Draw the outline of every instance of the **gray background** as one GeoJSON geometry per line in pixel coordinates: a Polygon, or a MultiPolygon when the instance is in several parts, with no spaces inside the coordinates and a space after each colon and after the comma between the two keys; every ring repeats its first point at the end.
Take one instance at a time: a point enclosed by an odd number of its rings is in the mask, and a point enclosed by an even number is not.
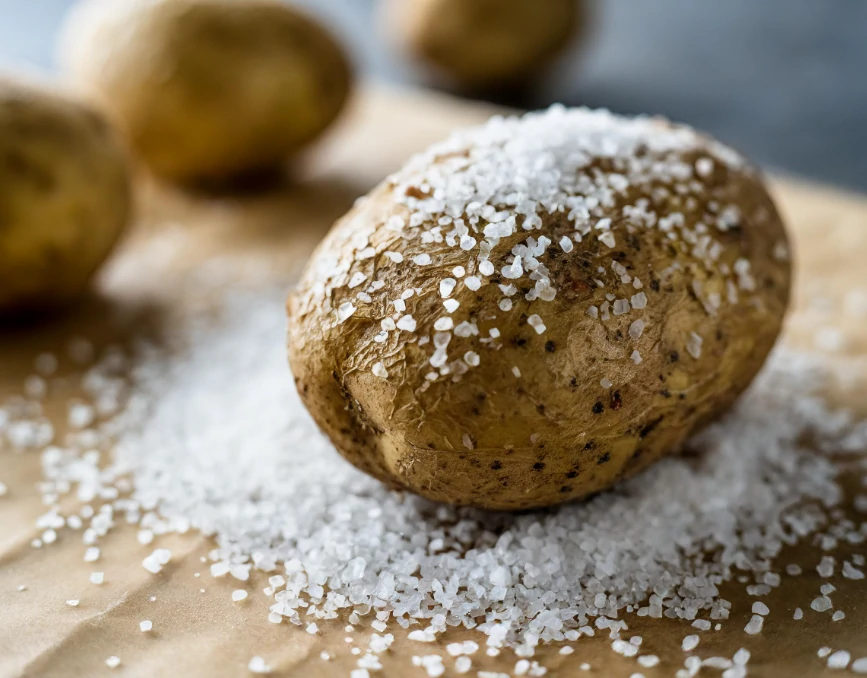
{"type": "MultiPolygon", "coordinates": [[[[515,103],[535,108],[554,101],[607,107],[622,113],[661,113],[709,131],[772,168],[867,192],[867,0],[597,0],[592,40],[581,50],[568,56],[537,92],[515,103]]],[[[30,67],[54,69],[53,43],[64,13],[73,0],[0,0],[0,68],[30,67]]],[[[392,51],[375,28],[372,0],[297,0],[325,18],[349,45],[363,74],[399,82],[418,81],[418,74],[392,51]]]]}

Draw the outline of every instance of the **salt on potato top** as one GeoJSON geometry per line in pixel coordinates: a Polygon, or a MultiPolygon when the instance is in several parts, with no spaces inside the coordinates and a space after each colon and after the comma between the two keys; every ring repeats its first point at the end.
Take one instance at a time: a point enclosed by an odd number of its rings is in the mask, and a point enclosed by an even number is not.
{"type": "MultiPolygon", "coordinates": [[[[569,109],[556,105],[543,112],[508,118],[495,117],[483,126],[461,131],[417,156],[386,182],[394,208],[380,220],[354,219],[347,243],[332,243],[333,256],[320,255],[314,297],[333,305],[332,328],[354,317],[378,318],[381,326],[372,341],[386,345],[395,334],[406,333],[400,341],[425,346],[430,358],[422,376],[429,382],[451,377],[454,382],[484,359],[485,350],[500,347],[501,327],[518,321],[519,314],[538,335],[546,332],[546,307],[562,290],[549,266],[553,250],[577,261],[591,257],[592,268],[582,264],[597,290],[583,312],[602,324],[619,315],[630,316],[629,337],[637,341],[646,326],[642,311],[650,303],[646,289],[651,273],[661,278],[683,268],[692,276],[691,289],[707,314],[715,315],[723,304],[751,303],[756,286],[749,258],[728,251],[717,235],[740,227],[742,216],[736,204],[725,202],[725,186],[713,200],[715,182],[727,170],[751,175],[755,172],[737,152],[688,128],[650,117],[625,118],[603,110],[569,109]],[[618,259],[625,238],[645,230],[656,230],[672,245],[669,268],[653,272],[631,272],[618,259]],[[494,283],[502,293],[494,313],[485,307],[485,331],[480,331],[479,309],[457,300],[462,287],[472,292],[494,283]],[[422,326],[412,307],[427,294],[442,298],[442,312],[422,326]],[[449,349],[453,336],[473,340],[475,347],[455,353],[449,349]],[[459,253],[460,264],[444,266],[447,250],[459,253]],[[398,289],[385,280],[409,279],[410,284],[398,289]],[[708,273],[718,277],[705,289],[708,273]],[[348,247],[351,257],[337,254],[348,247]],[[698,218],[684,214],[702,211],[698,218]]],[[[388,380],[391,368],[403,362],[389,350],[390,356],[366,366],[377,376],[388,380]]],[[[682,339],[687,353],[698,359],[704,338],[692,331],[682,339]]],[[[639,350],[629,350],[622,357],[637,364],[643,360],[639,350]]],[[[787,244],[780,239],[773,255],[787,258],[787,244]]],[[[768,214],[757,213],[752,220],[760,224],[768,214]]]]}

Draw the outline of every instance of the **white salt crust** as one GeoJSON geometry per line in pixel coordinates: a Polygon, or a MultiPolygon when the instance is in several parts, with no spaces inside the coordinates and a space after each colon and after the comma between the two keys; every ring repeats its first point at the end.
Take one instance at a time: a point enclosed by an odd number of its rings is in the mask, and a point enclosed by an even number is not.
{"type": "MultiPolygon", "coordinates": [[[[597,285],[610,293],[600,312],[595,304],[578,310],[603,323],[628,314],[633,317],[629,336],[638,341],[643,328],[642,311],[651,302],[642,287],[615,258],[618,237],[651,229],[662,233],[688,262],[722,277],[728,294],[704,293],[700,280],[692,280],[692,290],[708,314],[715,315],[723,304],[748,303],[756,288],[748,259],[738,258],[733,268],[723,262],[741,255],[727,256],[719,235],[742,220],[738,205],[720,203],[710,183],[717,165],[748,174],[753,171],[735,151],[686,127],[655,118],[618,116],[606,111],[558,106],[517,117],[494,117],[481,126],[464,129],[414,157],[387,181],[391,199],[405,211],[380,224],[353,223],[350,258],[319,256],[315,292],[325,304],[335,289],[351,290],[355,301],[342,301],[333,312],[334,328],[355,315],[398,322],[382,329],[375,341],[385,345],[391,332],[411,332],[426,340],[436,330],[443,338],[438,347],[427,349],[432,372],[425,365],[417,378],[430,382],[445,377],[457,382],[473,365],[462,360],[462,354],[450,355],[448,346],[453,327],[477,321],[472,310],[453,301],[445,307],[454,318],[440,318],[430,327],[404,321],[418,299],[430,293],[449,298],[464,275],[463,284],[473,292],[490,283],[490,276],[500,275],[499,314],[486,312],[486,320],[506,319],[511,325],[523,317],[538,334],[546,332],[547,303],[555,299],[558,291],[548,266],[552,250],[564,255],[559,265],[587,257],[586,246],[573,254],[575,244],[591,238],[606,245],[594,257],[597,285]],[[465,253],[466,264],[430,276],[424,287],[409,291],[415,298],[394,300],[397,292],[386,283],[423,266],[435,271],[443,250],[465,253]],[[400,237],[417,253],[408,258],[371,242],[374,229],[381,227],[400,237]],[[656,211],[664,196],[678,195],[686,209],[707,205],[698,223],[688,223],[682,211],[656,211]],[[560,215],[554,233],[544,220],[548,215],[560,215]],[[358,294],[353,291],[370,278],[372,282],[358,294]],[[506,260],[498,271],[492,262],[506,260]]],[[[692,358],[700,359],[702,337],[687,330],[680,342],[692,358]]],[[[497,349],[500,344],[483,337],[454,333],[478,344],[478,354],[497,349]]],[[[400,355],[388,355],[380,375],[404,362],[400,355]]],[[[640,352],[630,349],[621,357],[640,364],[640,352]]],[[[779,242],[773,250],[785,258],[785,243],[779,242]]]]}
{"type": "MultiPolygon", "coordinates": [[[[489,653],[506,644],[525,656],[541,641],[573,641],[600,628],[616,639],[629,623],[628,605],[639,616],[726,620],[731,604],[719,595],[719,584],[747,571],[768,590],[780,583],[772,561],[782,546],[830,524],[829,510],[843,497],[831,457],[800,446],[808,434],[825,450],[863,450],[866,427],[828,409],[817,394],[826,376],[821,361],[780,349],[731,415],[691,441],[692,457],[663,460],[641,476],[587,502],[534,513],[510,515],[447,507],[390,491],[346,463],[318,431],[297,396],[284,358],[282,292],[230,297],[218,321],[201,312],[174,326],[173,355],[142,345],[132,365],[132,385],[123,386],[116,375],[125,363],[114,350],[82,380],[93,399],[114,392],[122,402],[117,416],[73,436],[65,447],[54,446],[41,418],[28,418],[13,407],[5,410],[2,437],[42,451],[48,512],[38,522],[43,528],[62,529],[75,516],[85,524],[82,534],[89,555],[100,536],[129,519],[154,536],[195,528],[215,538],[211,574],[247,581],[252,567],[270,573],[271,619],[309,627],[313,620],[348,614],[353,625],[366,618],[414,628],[413,639],[427,641],[449,626],[476,628],[486,634],[489,653]],[[73,516],[63,516],[57,505],[67,493],[76,493],[85,506],[73,516]],[[92,452],[117,440],[113,457],[92,452]]],[[[855,544],[865,539],[867,529],[840,520],[833,524],[837,534],[855,544]]],[[[171,563],[171,552],[157,548],[144,561],[152,573],[171,563]]],[[[617,640],[620,653],[636,655],[637,645],[617,640]]],[[[761,626],[760,616],[747,631],[761,626]]]]}

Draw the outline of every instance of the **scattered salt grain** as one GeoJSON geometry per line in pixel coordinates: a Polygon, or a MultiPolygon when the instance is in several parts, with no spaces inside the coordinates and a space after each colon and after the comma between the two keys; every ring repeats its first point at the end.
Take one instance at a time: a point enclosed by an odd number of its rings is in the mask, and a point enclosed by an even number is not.
{"type": "Polygon", "coordinates": [[[850,667],[851,671],[857,674],[867,674],[867,657],[863,657],[853,661],[850,667]]]}
{"type": "Polygon", "coordinates": [[[700,640],[698,635],[688,635],[683,639],[682,644],[682,650],[685,652],[689,652],[695,649],[698,645],[700,640]]]}
{"type": "Polygon", "coordinates": [[[686,348],[687,352],[695,359],[699,359],[701,357],[703,340],[701,336],[694,332],[690,332],[687,339],[686,348]]]}
{"type": "Polygon", "coordinates": [[[110,656],[104,662],[107,667],[111,669],[116,669],[121,665],[121,661],[119,657],[115,656],[110,656]]]}
{"type": "Polygon", "coordinates": [[[532,314],[532,315],[528,317],[527,322],[536,332],[537,334],[541,334],[545,332],[546,327],[540,316],[536,314],[532,314]]]}
{"type": "Polygon", "coordinates": [[[70,607],[78,607],[80,602],[79,600],[75,599],[71,599],[66,601],[66,605],[70,607]]]}
{"type": "Polygon", "coordinates": [[[803,610],[799,607],[794,610],[793,619],[796,620],[801,620],[803,617],[803,610]]]}
{"type": "Polygon", "coordinates": [[[815,598],[811,603],[811,608],[815,611],[820,612],[824,612],[832,608],[833,605],[831,600],[827,596],[823,596],[815,598]]]}
{"type": "Polygon", "coordinates": [[[838,610],[837,609],[832,616],[832,621],[836,622],[841,620],[845,618],[846,614],[842,611],[838,610]]]}
{"type": "Polygon", "coordinates": [[[752,606],[752,612],[755,614],[764,616],[768,614],[770,610],[767,605],[759,601],[755,601],[752,606]]]}
{"type": "Polygon", "coordinates": [[[749,662],[751,655],[750,651],[744,648],[741,648],[737,651],[736,651],[733,657],[733,663],[737,665],[744,666],[749,662]]]}
{"type": "Polygon", "coordinates": [[[844,650],[839,650],[829,655],[827,659],[827,667],[831,669],[844,669],[849,665],[851,657],[850,653],[844,650]]]}
{"type": "Polygon", "coordinates": [[[764,622],[764,617],[754,614],[750,620],[747,624],[744,629],[747,634],[754,635],[759,634],[762,630],[764,622]]]}
{"type": "Polygon", "coordinates": [[[465,656],[459,656],[455,661],[455,671],[460,674],[464,674],[469,672],[472,667],[472,661],[469,657],[465,656]]]}
{"type": "Polygon", "coordinates": [[[659,656],[654,655],[640,655],[637,660],[638,664],[645,668],[651,668],[657,666],[660,662],[659,656]]]}
{"type": "Polygon", "coordinates": [[[102,585],[105,580],[103,572],[91,572],[89,579],[90,583],[97,585],[102,585]]]}
{"type": "Polygon", "coordinates": [[[153,628],[153,623],[149,620],[144,620],[139,623],[140,631],[145,633],[150,632],[153,628]]]}
{"type": "Polygon", "coordinates": [[[272,669],[261,656],[254,656],[249,662],[247,667],[249,672],[256,674],[268,674],[272,672],[272,669]]]}

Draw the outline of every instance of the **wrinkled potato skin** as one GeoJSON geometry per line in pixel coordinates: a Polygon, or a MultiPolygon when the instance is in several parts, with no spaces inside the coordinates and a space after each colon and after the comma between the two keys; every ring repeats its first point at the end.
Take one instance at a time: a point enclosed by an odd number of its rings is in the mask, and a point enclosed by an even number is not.
{"type": "Polygon", "coordinates": [[[382,8],[383,22],[398,44],[418,60],[460,85],[475,89],[514,85],[527,81],[564,51],[571,41],[582,32],[587,20],[585,4],[582,0],[385,0],[382,8]]]}
{"type": "Polygon", "coordinates": [[[62,59],[75,81],[112,112],[147,165],[157,174],[179,182],[220,181],[275,168],[315,138],[334,121],[347,99],[351,82],[350,66],[341,48],[321,26],[297,11],[275,0],[145,0],[120,4],[113,0],[89,0],[68,24],[62,59]]]}
{"type": "Polygon", "coordinates": [[[126,226],[131,208],[131,191],[126,156],[122,145],[100,114],[65,96],[8,80],[0,80],[0,312],[16,312],[59,305],[82,294],[96,270],[109,254],[126,226]]]}
{"type": "MultiPolygon", "coordinates": [[[[788,258],[774,253],[788,241],[774,204],[757,175],[719,165],[704,182],[708,192],[695,212],[655,203],[658,212],[683,210],[688,223],[713,200],[740,205],[744,219],[738,228],[714,235],[724,246],[723,261],[748,258],[757,281],[757,291],[736,305],[723,305],[716,316],[707,313],[690,288],[692,279],[702,280],[707,291],[721,283],[718,275],[699,267],[689,253],[673,247],[657,229],[640,229],[632,236],[624,229],[628,218],[615,219],[616,257],[634,276],[640,276],[649,301],[641,316],[648,324],[638,342],[626,335],[634,315],[613,316],[605,323],[585,315],[590,304],[601,305],[607,291],[592,283],[597,260],[611,259],[611,250],[594,238],[585,238],[568,257],[553,243],[546,260],[558,292],[554,301],[527,301],[518,294],[511,314],[479,325],[483,335],[494,324],[501,332],[501,348],[481,351],[481,363],[455,383],[443,378],[421,391],[429,353],[407,339],[430,333],[435,319],[442,315],[441,299],[431,283],[468,258],[460,249],[441,245],[430,267],[395,265],[380,252],[397,250],[407,259],[431,248],[382,228],[389,216],[409,212],[394,200],[392,187],[385,181],[339,221],[318,248],[290,301],[289,355],[298,390],[316,422],[350,462],[393,487],[407,489],[434,500],[491,509],[516,510],[547,506],[592,495],[643,469],[664,455],[677,451],[691,433],[726,410],[756,375],[777,338],[788,301],[790,277],[788,258]],[[429,293],[409,300],[408,309],[418,321],[417,334],[391,333],[386,344],[371,341],[387,311],[380,304],[363,305],[341,326],[326,328],[340,303],[355,298],[344,277],[328,279],[328,257],[352,263],[347,276],[359,269],[386,283],[386,291],[425,286],[429,293]],[[369,241],[378,254],[370,260],[353,260],[352,235],[373,230],[369,241]],[[385,380],[372,375],[371,365],[392,355],[400,358],[385,380]],[[704,338],[702,354],[696,360],[686,351],[686,338],[692,330],[704,338]],[[540,336],[526,323],[528,315],[542,313],[548,329],[540,336]],[[628,359],[634,347],[644,359],[638,366],[628,359]],[[474,450],[461,443],[464,432],[470,436],[474,450]],[[683,270],[661,274],[676,261],[683,270]],[[614,383],[610,390],[599,385],[604,377],[614,383]],[[512,366],[520,368],[521,378],[513,376],[512,366]]],[[[459,284],[453,297],[461,303],[460,312],[482,316],[496,314],[501,294],[493,283],[474,292],[459,284]]],[[[540,232],[556,240],[573,229],[562,215],[548,215],[540,232]]],[[[495,250],[491,260],[500,272],[511,246],[527,236],[520,232],[495,250]]],[[[459,355],[473,346],[455,335],[448,349],[459,355]]],[[[610,216],[643,194],[632,188],[610,216]]]]}

